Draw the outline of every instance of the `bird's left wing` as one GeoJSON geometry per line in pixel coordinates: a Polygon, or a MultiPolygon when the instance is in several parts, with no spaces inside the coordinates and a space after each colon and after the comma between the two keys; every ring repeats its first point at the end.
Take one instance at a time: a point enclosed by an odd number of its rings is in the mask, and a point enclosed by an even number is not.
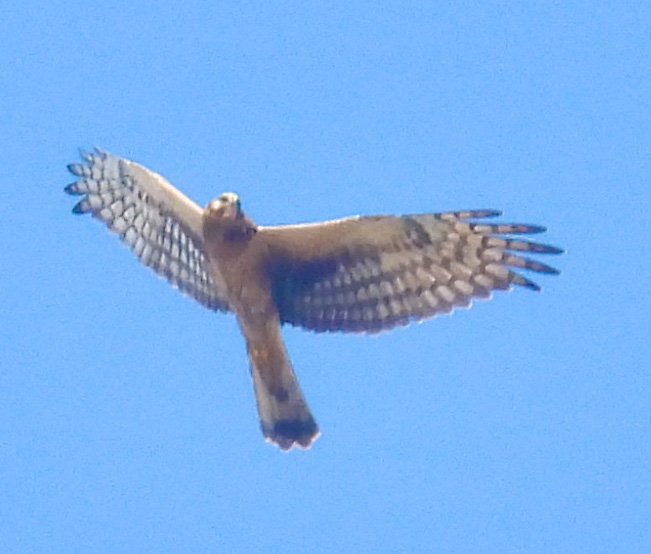
{"type": "Polygon", "coordinates": [[[268,266],[275,301],[282,322],[317,331],[374,332],[448,312],[456,307],[468,306],[473,298],[488,298],[493,290],[505,290],[516,284],[538,291],[538,285],[510,268],[522,268],[544,273],[559,273],[554,268],[516,254],[511,251],[540,254],[561,253],[559,248],[499,235],[540,233],[546,229],[540,226],[520,224],[488,224],[471,220],[500,215],[494,209],[406,216],[374,216],[346,218],[322,223],[260,228],[259,235],[266,240],[270,254],[268,266]]]}
{"type": "Polygon", "coordinates": [[[65,191],[70,194],[83,196],[73,209],[74,214],[90,213],[119,235],[122,240],[142,262],[183,292],[191,296],[208,308],[218,310],[228,310],[228,305],[224,286],[215,282],[215,273],[210,271],[209,263],[204,250],[202,234],[202,209],[161,176],[136,163],[97,150],[93,153],[81,152],[85,163],[70,164],[67,169],[79,179],[66,187],[65,191]]]}

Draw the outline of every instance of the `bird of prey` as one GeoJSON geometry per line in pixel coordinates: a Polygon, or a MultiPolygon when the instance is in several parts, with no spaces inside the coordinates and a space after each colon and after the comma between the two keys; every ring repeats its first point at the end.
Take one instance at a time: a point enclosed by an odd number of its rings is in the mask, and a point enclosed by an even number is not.
{"type": "Polygon", "coordinates": [[[493,290],[505,290],[517,285],[536,291],[540,287],[512,268],[556,275],[557,269],[522,256],[518,253],[559,254],[561,249],[504,235],[541,233],[546,229],[537,225],[475,222],[501,214],[494,210],[475,210],[400,216],[357,216],[315,223],[280,226],[259,226],[245,216],[237,195],[226,191],[202,208],[161,176],[138,164],[97,149],[94,153],[82,153],[83,162],[67,166],[77,180],[65,188],[66,193],[82,196],[72,211],[77,214],[90,213],[118,235],[141,262],[210,310],[234,312],[246,344],[263,437],[285,450],[310,447],[320,431],[303,395],[282,341],[281,326],[286,323],[314,331],[374,333],[468,306],[473,298],[489,298],[493,290]]]}

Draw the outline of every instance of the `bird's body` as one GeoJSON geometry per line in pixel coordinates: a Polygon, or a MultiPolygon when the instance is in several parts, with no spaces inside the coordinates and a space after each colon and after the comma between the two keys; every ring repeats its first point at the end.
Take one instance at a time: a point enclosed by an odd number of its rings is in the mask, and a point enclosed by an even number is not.
{"type": "Polygon", "coordinates": [[[245,339],[263,435],[286,451],[293,446],[309,447],[320,432],[300,389],[283,343],[280,328],[285,322],[316,331],[376,332],[470,305],[472,298],[488,298],[492,290],[507,289],[516,284],[538,291],[536,284],[509,268],[516,267],[546,273],[557,273],[556,269],[512,253],[522,251],[545,254],[562,252],[558,248],[497,235],[542,232],[544,228],[530,225],[473,223],[465,220],[500,215],[493,209],[408,216],[359,216],[311,224],[270,227],[257,226],[243,214],[237,194],[224,193],[201,208],[162,177],[133,162],[100,151],[83,155],[86,163],[68,166],[78,180],[67,187],[66,192],[84,196],[74,209],[76,213],[90,212],[118,234],[141,261],[208,308],[234,312],[245,339]]]}
{"type": "Polygon", "coordinates": [[[267,267],[272,259],[272,248],[258,228],[241,211],[237,197],[231,193],[225,193],[205,207],[203,218],[203,236],[207,254],[212,263],[216,279],[223,279],[230,307],[236,314],[240,328],[245,338],[260,421],[263,434],[284,449],[289,449],[294,443],[307,448],[318,435],[318,427],[306,403],[295,376],[280,334],[280,317],[273,300],[271,279],[267,267]]]}

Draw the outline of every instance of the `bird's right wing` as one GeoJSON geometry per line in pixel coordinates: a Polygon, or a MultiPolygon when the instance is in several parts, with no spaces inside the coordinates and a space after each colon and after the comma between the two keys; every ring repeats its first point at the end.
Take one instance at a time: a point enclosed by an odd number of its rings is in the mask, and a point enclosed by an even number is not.
{"type": "Polygon", "coordinates": [[[122,240],[142,262],[183,292],[191,296],[209,309],[229,310],[224,285],[215,282],[215,272],[210,272],[210,265],[204,250],[202,234],[202,209],[160,175],[136,163],[97,150],[93,153],[82,153],[83,163],[69,165],[68,170],[79,179],[66,187],[65,191],[70,194],[83,196],[73,209],[76,214],[89,213],[101,221],[112,231],[118,234],[122,240]]]}

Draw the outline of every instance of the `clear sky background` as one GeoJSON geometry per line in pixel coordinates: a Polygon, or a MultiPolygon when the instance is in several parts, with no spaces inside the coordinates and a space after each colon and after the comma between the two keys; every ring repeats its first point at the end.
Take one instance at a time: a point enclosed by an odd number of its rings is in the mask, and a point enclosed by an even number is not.
{"type": "Polygon", "coordinates": [[[650,330],[651,86],[651,4],[642,1],[510,2],[17,2],[4,5],[0,22],[0,532],[3,552],[455,552],[651,553],[651,360],[650,330]],[[543,293],[516,290],[445,317],[373,337],[315,334],[285,328],[285,337],[297,374],[324,434],[310,451],[282,452],[264,442],[259,431],[243,342],[232,315],[210,313],[157,278],[95,220],[70,214],[75,201],[63,193],[78,148],[97,145],[160,172],[201,204],[229,188],[239,193],[247,214],[261,225],[311,221],[361,213],[416,213],[472,208],[503,208],[505,220],[548,225],[543,241],[567,248],[567,253],[550,261],[564,272],[558,277],[540,276],[543,293]]]}

